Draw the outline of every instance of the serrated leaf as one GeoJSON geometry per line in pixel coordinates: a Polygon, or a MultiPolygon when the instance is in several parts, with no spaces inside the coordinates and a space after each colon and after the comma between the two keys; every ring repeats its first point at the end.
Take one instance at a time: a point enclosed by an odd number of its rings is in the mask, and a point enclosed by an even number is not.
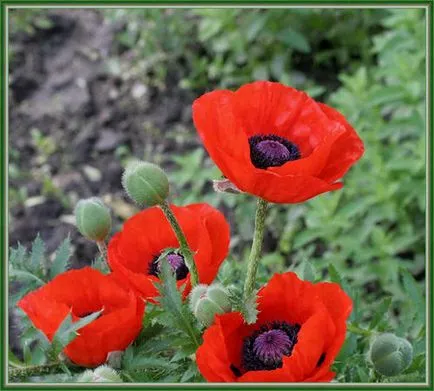
{"type": "Polygon", "coordinates": [[[106,261],[103,256],[99,255],[92,261],[92,268],[93,268],[99,271],[104,274],[108,274],[110,273],[110,269],[106,261]]]}
{"type": "Polygon", "coordinates": [[[405,291],[408,294],[410,299],[415,303],[419,304],[424,303],[424,298],[423,291],[409,271],[403,268],[401,270],[401,274],[403,279],[403,283],[405,291]]]}
{"type": "Polygon", "coordinates": [[[382,86],[379,88],[374,89],[371,95],[369,102],[370,106],[375,106],[379,105],[388,104],[401,101],[406,97],[407,93],[404,88],[400,85],[396,86],[382,86]]]}
{"type": "Polygon", "coordinates": [[[369,382],[369,375],[365,368],[359,367],[357,367],[358,377],[359,375],[360,382],[367,383],[369,382]]]}
{"type": "Polygon", "coordinates": [[[417,317],[421,324],[425,323],[425,302],[423,292],[423,290],[418,284],[414,278],[408,270],[402,268],[401,271],[404,289],[409,298],[414,305],[415,312],[417,317]]]}
{"type": "Polygon", "coordinates": [[[316,278],[316,274],[315,269],[311,262],[304,260],[301,265],[301,271],[302,279],[306,281],[314,282],[316,278]]]}
{"type": "Polygon", "coordinates": [[[383,320],[385,316],[386,316],[389,309],[392,301],[392,297],[388,297],[384,298],[380,305],[378,307],[373,317],[369,326],[370,331],[371,330],[375,328],[381,320],[383,320]]]}
{"type": "Polygon", "coordinates": [[[194,318],[188,308],[188,305],[183,303],[181,294],[178,289],[177,285],[177,281],[173,270],[166,259],[162,259],[160,262],[160,283],[157,283],[156,286],[160,294],[159,301],[162,308],[166,310],[172,321],[171,323],[176,327],[183,331],[196,346],[200,346],[200,338],[199,333],[194,324],[195,324],[194,318]]]}
{"type": "Polygon", "coordinates": [[[333,264],[329,264],[328,268],[328,272],[330,277],[330,280],[335,283],[342,285],[342,277],[333,264]]]}
{"type": "Polygon", "coordinates": [[[182,383],[187,382],[197,376],[199,372],[196,365],[193,361],[189,366],[187,370],[186,370],[181,378],[180,382],[182,383]]]}
{"type": "Polygon", "coordinates": [[[25,280],[32,280],[38,284],[40,286],[44,285],[46,283],[38,277],[33,274],[33,273],[21,270],[11,269],[9,271],[9,277],[11,278],[15,278],[25,280]]]}
{"type": "Polygon", "coordinates": [[[62,243],[57,250],[56,255],[50,268],[49,274],[50,278],[54,278],[57,275],[65,271],[66,270],[68,261],[71,254],[71,243],[69,235],[62,243]]]}
{"type": "Polygon", "coordinates": [[[99,310],[101,311],[94,312],[86,316],[75,322],[73,321],[71,313],[67,315],[58,328],[53,338],[52,343],[53,348],[56,355],[62,351],[64,347],[68,345],[79,334],[78,330],[84,327],[92,322],[100,316],[104,309],[99,310]]]}
{"type": "Polygon", "coordinates": [[[354,334],[349,334],[345,341],[344,345],[341,349],[337,358],[338,361],[344,361],[349,357],[353,355],[357,348],[357,342],[358,336],[354,334]]]}
{"type": "Polygon", "coordinates": [[[26,248],[20,244],[18,244],[18,246],[15,250],[13,247],[10,251],[9,262],[9,264],[14,266],[17,269],[21,269],[24,264],[26,263],[28,255],[27,252],[26,248]]]}
{"type": "Polygon", "coordinates": [[[286,44],[292,48],[304,53],[309,53],[311,49],[309,42],[300,32],[291,28],[287,27],[287,28],[279,33],[277,37],[280,41],[286,44]]]}
{"type": "Polygon", "coordinates": [[[43,261],[45,253],[45,244],[38,234],[36,238],[32,244],[30,260],[30,268],[33,272],[37,272],[43,270],[43,261]]]}
{"type": "Polygon", "coordinates": [[[318,229],[312,229],[310,230],[308,229],[303,231],[296,234],[294,238],[293,244],[293,248],[294,250],[298,249],[315,240],[321,237],[321,231],[320,233],[318,229]]]}
{"type": "Polygon", "coordinates": [[[244,299],[243,295],[238,289],[233,287],[228,287],[229,298],[234,312],[235,311],[241,312],[246,323],[251,324],[255,323],[258,315],[257,302],[257,291],[254,291],[248,298],[244,299]]]}
{"type": "Polygon", "coordinates": [[[264,13],[260,15],[255,15],[255,16],[252,21],[248,26],[246,32],[246,37],[249,42],[253,41],[264,27],[269,15],[268,13],[264,13]]]}
{"type": "Polygon", "coordinates": [[[175,354],[171,359],[171,360],[169,361],[174,362],[180,361],[188,357],[190,355],[187,352],[180,350],[175,353],[175,354]]]}
{"type": "Polygon", "coordinates": [[[132,360],[128,362],[128,367],[125,369],[132,370],[142,370],[152,368],[160,368],[171,369],[176,367],[168,361],[168,360],[164,358],[160,358],[145,356],[136,355],[132,360]]]}

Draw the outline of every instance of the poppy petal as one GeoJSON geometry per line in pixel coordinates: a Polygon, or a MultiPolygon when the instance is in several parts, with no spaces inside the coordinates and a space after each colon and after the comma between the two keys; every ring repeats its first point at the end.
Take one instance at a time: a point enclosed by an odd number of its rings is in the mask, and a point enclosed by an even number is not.
{"type": "Polygon", "coordinates": [[[309,293],[311,289],[311,285],[299,279],[295,273],[285,273],[283,274],[275,274],[272,278],[258,293],[258,307],[259,313],[258,322],[262,324],[276,320],[276,313],[278,313],[281,321],[285,321],[292,324],[301,324],[311,317],[319,303],[313,300],[309,293]]]}
{"type": "Polygon", "coordinates": [[[351,125],[347,121],[344,116],[334,109],[324,104],[319,104],[324,113],[331,119],[342,125],[347,130],[334,143],[330,153],[330,157],[325,167],[319,175],[319,177],[326,181],[331,182],[343,177],[349,169],[356,161],[360,159],[364,152],[364,144],[351,125]]]}
{"type": "Polygon", "coordinates": [[[250,150],[246,134],[241,130],[242,126],[234,114],[233,103],[234,93],[226,90],[219,90],[210,93],[204,94],[193,103],[192,111],[194,123],[203,142],[211,157],[223,172],[230,171],[231,167],[225,163],[226,154],[237,160],[242,164],[250,162],[250,150]]]}
{"type": "Polygon", "coordinates": [[[230,238],[230,227],[223,214],[218,210],[205,203],[201,203],[199,204],[192,204],[187,206],[187,208],[200,216],[207,229],[212,246],[212,264],[218,267],[228,254],[230,238]]]}
{"type": "Polygon", "coordinates": [[[307,281],[300,280],[295,273],[290,272],[276,275],[258,292],[258,305],[259,315],[255,324],[250,325],[244,324],[240,313],[229,313],[216,316],[214,324],[205,332],[203,344],[199,348],[197,362],[200,371],[208,381],[234,382],[328,382],[336,375],[330,371],[330,367],[345,338],[345,323],[351,308],[351,300],[337,284],[331,283],[314,284],[307,281]],[[246,371],[243,367],[243,355],[248,354],[249,363],[256,358],[245,350],[245,341],[264,327],[280,327],[281,323],[286,323],[286,327],[297,324],[301,327],[297,332],[294,346],[290,355],[282,357],[282,366],[275,369],[246,371]]]}
{"type": "Polygon", "coordinates": [[[300,114],[309,98],[305,93],[278,83],[266,81],[258,81],[241,86],[235,93],[234,100],[234,111],[237,119],[239,118],[248,137],[259,134],[275,134],[281,136],[285,136],[288,130],[300,114]]]}
{"type": "Polygon", "coordinates": [[[235,92],[219,90],[205,94],[196,100],[193,105],[193,119],[199,134],[209,154],[226,178],[242,191],[275,203],[294,203],[303,202],[325,192],[336,190],[342,187],[342,183],[336,183],[360,157],[363,152],[363,143],[342,115],[327,106],[317,102],[304,93],[278,83],[259,81],[242,86],[235,92]],[[278,166],[279,161],[271,163],[267,161],[268,166],[258,168],[252,163],[250,137],[255,135],[280,137],[296,146],[301,157],[278,166]]]}
{"type": "Polygon", "coordinates": [[[240,313],[230,313],[218,316],[217,315],[214,325],[208,328],[203,335],[204,343],[197,349],[196,356],[197,363],[201,370],[202,375],[209,381],[214,382],[224,381],[225,382],[231,382],[236,381],[236,376],[231,370],[231,363],[239,367],[240,357],[238,350],[241,350],[242,343],[240,337],[246,333],[243,319],[240,313]],[[233,343],[237,344],[234,347],[233,343]]]}
{"type": "MultiPolygon", "coordinates": [[[[108,262],[116,278],[123,284],[129,285],[140,296],[151,301],[158,295],[158,291],[154,285],[159,280],[157,276],[150,274],[150,265],[163,251],[169,248],[179,248],[179,244],[173,230],[160,208],[154,207],[140,212],[126,221],[121,231],[113,236],[108,246],[108,262]]],[[[200,283],[211,283],[217,274],[220,265],[229,250],[229,228],[222,214],[217,210],[206,204],[196,204],[183,207],[172,205],[170,207],[178,221],[181,228],[194,255],[194,260],[198,270],[200,283]]],[[[179,279],[177,283],[178,287],[185,286],[183,293],[184,297],[191,291],[190,275],[188,273],[186,278],[179,279]]]]}
{"type": "Polygon", "coordinates": [[[324,351],[329,340],[335,336],[335,327],[327,311],[323,308],[316,311],[314,315],[309,318],[306,322],[302,324],[301,328],[297,336],[297,342],[290,357],[283,358],[283,367],[289,372],[296,374],[296,381],[301,381],[314,371],[321,356],[324,351]]]}
{"type": "Polygon", "coordinates": [[[352,310],[352,301],[338,284],[325,282],[321,283],[315,284],[313,288],[316,295],[321,299],[331,316],[336,328],[335,338],[329,340],[329,346],[327,346],[326,357],[322,364],[320,369],[328,368],[338,354],[344,342],[346,333],[346,322],[352,310]]]}
{"type": "Polygon", "coordinates": [[[65,354],[75,363],[82,366],[91,367],[104,363],[109,352],[117,350],[124,350],[137,336],[141,329],[145,303],[131,292],[124,289],[109,275],[105,275],[94,269],[87,267],[82,269],[68,271],[57,276],[50,282],[38,289],[28,294],[17,304],[28,315],[35,327],[39,329],[51,340],[60,325],[69,312],[75,321],[92,312],[103,310],[101,316],[89,324],[78,330],[78,336],[69,344],[64,349],[65,354]]]}
{"type": "Polygon", "coordinates": [[[294,161],[290,161],[279,167],[269,167],[268,170],[280,175],[299,175],[301,171],[303,175],[315,177],[324,170],[324,167],[328,161],[330,155],[336,140],[338,140],[345,131],[342,127],[336,125],[336,129],[325,136],[323,141],[316,146],[308,156],[294,161]]]}

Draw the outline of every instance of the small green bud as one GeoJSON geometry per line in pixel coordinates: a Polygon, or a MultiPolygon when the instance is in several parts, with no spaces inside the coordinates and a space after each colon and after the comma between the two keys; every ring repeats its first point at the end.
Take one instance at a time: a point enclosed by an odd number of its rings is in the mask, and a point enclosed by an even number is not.
{"type": "Polygon", "coordinates": [[[190,295],[190,308],[198,320],[205,326],[209,326],[213,323],[215,315],[231,311],[231,304],[229,299],[229,295],[225,288],[219,284],[214,284],[210,286],[200,284],[194,288],[190,295]]]}
{"type": "Polygon", "coordinates": [[[121,377],[115,370],[110,367],[106,365],[98,366],[94,371],[90,370],[87,370],[78,378],[77,382],[93,382],[91,383],[108,382],[119,383],[123,382],[121,377]]]}
{"type": "Polygon", "coordinates": [[[212,284],[208,289],[207,294],[210,300],[211,300],[218,304],[224,311],[224,312],[228,312],[231,311],[231,302],[230,302],[228,293],[224,287],[219,284],[212,284]]]}
{"type": "Polygon", "coordinates": [[[122,185],[129,196],[135,203],[141,207],[147,207],[156,205],[162,203],[167,197],[169,193],[169,184],[168,179],[164,171],[159,167],[151,163],[138,161],[129,164],[124,172],[122,179],[122,185]]]}
{"type": "Polygon", "coordinates": [[[204,284],[199,284],[193,288],[189,296],[189,300],[191,311],[194,312],[195,307],[197,303],[201,298],[206,296],[206,293],[208,289],[208,285],[204,284]]]}
{"type": "Polygon", "coordinates": [[[109,209],[107,208],[99,198],[93,197],[92,198],[81,200],[77,203],[75,210],[76,224],[80,233],[87,238],[98,242],[103,241],[109,233],[111,229],[111,217],[109,209]]]}
{"type": "Polygon", "coordinates": [[[371,347],[370,356],[372,362],[376,370],[384,376],[396,376],[406,369],[410,364],[413,358],[413,347],[406,339],[398,337],[391,333],[385,333],[377,336],[371,347]]]}
{"type": "Polygon", "coordinates": [[[93,371],[88,369],[84,372],[78,377],[77,382],[84,383],[93,382],[93,371]]]}

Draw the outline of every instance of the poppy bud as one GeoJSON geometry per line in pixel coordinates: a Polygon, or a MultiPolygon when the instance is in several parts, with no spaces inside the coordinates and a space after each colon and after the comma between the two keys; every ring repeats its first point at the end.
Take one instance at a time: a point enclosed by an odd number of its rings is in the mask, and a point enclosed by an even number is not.
{"type": "Polygon", "coordinates": [[[103,241],[109,233],[111,228],[111,217],[109,209],[107,208],[99,198],[93,197],[78,202],[75,209],[76,225],[80,233],[87,238],[99,242],[103,241]]]}
{"type": "Polygon", "coordinates": [[[164,171],[156,165],[146,162],[138,161],[129,164],[124,172],[122,179],[122,185],[129,196],[135,203],[141,207],[150,207],[162,203],[167,197],[169,193],[169,184],[168,179],[164,171]]]}
{"type": "Polygon", "coordinates": [[[123,382],[122,379],[117,372],[113,369],[106,365],[102,365],[94,370],[87,370],[78,378],[77,382],[90,382],[94,383],[103,382],[109,382],[118,383],[123,382]]]}
{"type": "Polygon", "coordinates": [[[385,333],[378,336],[374,341],[371,347],[370,356],[376,370],[384,376],[396,376],[409,366],[413,357],[413,347],[406,339],[398,337],[391,333],[385,333]]]}
{"type": "Polygon", "coordinates": [[[213,323],[215,315],[231,311],[231,305],[228,293],[224,287],[219,284],[215,284],[208,286],[201,284],[193,289],[190,296],[190,306],[197,319],[205,326],[209,326],[213,323]]]}

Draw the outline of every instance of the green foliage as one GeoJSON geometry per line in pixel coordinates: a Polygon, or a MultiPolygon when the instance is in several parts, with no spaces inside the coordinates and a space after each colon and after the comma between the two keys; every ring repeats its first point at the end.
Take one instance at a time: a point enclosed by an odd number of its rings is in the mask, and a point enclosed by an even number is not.
{"type": "Polygon", "coordinates": [[[71,243],[69,235],[62,243],[57,250],[55,257],[52,263],[49,271],[49,275],[51,279],[57,275],[67,270],[68,260],[71,254],[71,243]]]}
{"type": "Polygon", "coordinates": [[[144,326],[141,334],[131,347],[126,350],[122,362],[123,374],[129,381],[142,382],[199,382],[203,380],[197,369],[194,359],[194,354],[197,348],[201,343],[201,329],[189,309],[188,302],[183,300],[180,292],[177,287],[175,276],[172,269],[166,259],[161,259],[161,282],[156,285],[160,293],[158,306],[148,304],[144,321],[144,326]]]}
{"type": "Polygon", "coordinates": [[[52,27],[52,23],[47,14],[46,10],[40,9],[15,9],[8,11],[10,12],[9,23],[9,32],[13,35],[21,32],[25,33],[30,36],[34,35],[37,29],[48,29],[52,27]]]}
{"type": "Polygon", "coordinates": [[[52,344],[50,354],[53,359],[56,359],[57,357],[63,349],[65,347],[78,335],[78,331],[82,328],[89,324],[100,316],[104,309],[99,310],[101,311],[94,312],[74,322],[71,313],[68,314],[59,326],[56,332],[53,337],[51,344],[52,344]]]}
{"type": "Polygon", "coordinates": [[[322,66],[329,66],[334,62],[343,65],[352,57],[360,57],[365,62],[371,59],[368,43],[369,34],[381,16],[381,12],[367,10],[360,15],[360,11],[352,10],[321,10],[291,9],[286,12],[282,10],[264,9],[249,10],[243,9],[198,9],[193,12],[200,16],[198,38],[205,48],[207,55],[203,56],[203,69],[195,70],[183,84],[190,87],[207,87],[198,71],[206,73],[205,82],[217,83],[222,87],[235,87],[255,79],[271,79],[295,86],[302,84],[314,95],[324,92],[323,88],[316,86],[310,81],[308,72],[295,72],[293,67],[307,62],[311,53],[319,52],[311,65],[318,70],[322,66]],[[333,49],[322,49],[329,46],[333,49]]]}
{"type": "MultiPolygon", "coordinates": [[[[401,284],[402,295],[407,300],[403,306],[397,297],[386,296],[377,303],[371,303],[361,312],[358,307],[363,304],[359,296],[349,293],[353,300],[354,306],[349,327],[350,334],[347,335],[347,339],[334,365],[335,369],[339,375],[338,380],[342,382],[349,382],[384,381],[375,372],[371,362],[365,358],[376,335],[386,332],[393,332],[399,337],[407,339],[414,348],[414,359],[408,368],[394,381],[409,382],[424,382],[426,374],[425,340],[426,336],[424,314],[425,310],[423,300],[423,289],[406,270],[402,270],[402,277],[408,281],[401,284]],[[416,303],[421,303],[414,306],[413,301],[408,300],[413,294],[417,298],[416,303]],[[365,319],[367,313],[370,319],[369,324],[365,319]],[[394,314],[400,310],[399,318],[394,314]]],[[[331,273],[333,282],[338,278],[343,286],[347,286],[348,281],[339,279],[337,271],[331,273]]]]}
{"type": "Polygon", "coordinates": [[[120,45],[134,51],[135,59],[125,72],[146,75],[145,80],[162,88],[171,72],[181,77],[181,87],[201,90],[209,88],[209,84],[224,87],[235,87],[255,79],[271,79],[307,89],[312,95],[321,95],[326,89],[315,84],[310,75],[312,71],[322,74],[324,69],[335,72],[337,68],[360,63],[370,64],[373,58],[369,38],[372,33],[380,28],[379,22],[384,14],[384,10],[362,10],[292,9],[284,11],[280,9],[180,9],[114,10],[107,11],[108,18],[128,20],[126,28],[117,35],[120,45]]]}
{"type": "MultiPolygon", "coordinates": [[[[19,244],[16,248],[11,248],[9,255],[9,279],[11,283],[9,286],[9,298],[8,303],[10,311],[16,308],[16,303],[27,293],[43,285],[57,274],[66,270],[68,265],[68,261],[70,254],[70,238],[66,238],[56,252],[53,262],[50,261],[45,249],[45,245],[42,239],[38,236],[34,241],[29,252],[26,248],[19,244]]],[[[39,365],[47,362],[47,353],[50,349],[50,344],[44,335],[38,330],[34,328],[28,318],[20,311],[15,314],[17,318],[16,322],[20,327],[20,334],[19,341],[23,349],[23,363],[16,358],[14,361],[17,366],[25,364],[30,365],[39,365]]],[[[10,350],[9,354],[13,354],[10,350]]]]}
{"type": "Polygon", "coordinates": [[[148,83],[163,89],[170,70],[174,72],[181,71],[182,67],[178,67],[180,60],[186,58],[197,62],[195,42],[191,40],[191,35],[194,35],[195,24],[190,11],[182,9],[155,9],[150,8],[138,10],[109,10],[104,13],[109,19],[126,21],[125,30],[121,31],[117,37],[121,48],[133,50],[134,60],[129,62],[125,70],[114,57],[109,66],[113,71],[125,74],[140,76],[148,83]]]}
{"type": "Polygon", "coordinates": [[[158,286],[160,297],[159,302],[163,310],[166,310],[166,314],[172,318],[171,322],[167,322],[170,324],[172,323],[175,327],[184,333],[186,338],[190,340],[191,347],[198,347],[201,341],[200,336],[197,332],[196,322],[189,309],[188,304],[183,302],[182,297],[176,283],[176,278],[172,269],[166,259],[162,259],[160,263],[161,272],[160,277],[161,282],[158,286]]]}
{"type": "MultiPolygon", "coordinates": [[[[342,84],[333,94],[324,94],[328,101],[345,115],[364,141],[366,150],[364,157],[344,178],[345,186],[343,190],[317,197],[304,204],[287,207],[273,206],[267,221],[267,228],[277,243],[263,258],[259,270],[258,283],[267,282],[270,273],[293,269],[302,277],[308,261],[315,269],[317,278],[326,271],[332,281],[340,282],[355,303],[351,317],[352,329],[361,331],[364,335],[350,334],[336,367],[341,375],[339,381],[366,382],[377,378],[365,360],[369,347],[369,335],[376,332],[393,331],[409,340],[419,351],[412,364],[399,379],[403,381],[425,381],[425,295],[424,273],[425,261],[425,56],[425,20],[423,10],[387,10],[375,15],[370,21],[361,21],[367,14],[360,12],[346,23],[339,23],[326,30],[327,40],[343,39],[336,52],[326,54],[312,49],[313,62],[326,66],[335,55],[345,72],[338,77],[342,84]],[[363,41],[362,62],[353,58],[359,43],[363,41]],[[365,31],[353,27],[367,22],[371,26],[365,31]],[[365,39],[356,38],[359,31],[366,34],[365,39]],[[374,36],[366,31],[375,31],[374,36]],[[354,46],[348,43],[353,39],[354,46]]],[[[233,208],[231,215],[236,224],[232,244],[232,253],[237,260],[229,259],[220,269],[220,280],[238,285],[244,269],[238,260],[245,260],[253,228],[254,203],[243,196],[222,194],[210,195],[204,179],[199,190],[216,206],[233,208]]],[[[237,9],[225,15],[217,10],[200,10],[203,28],[201,39],[209,43],[208,50],[225,38],[230,30],[239,35],[242,18],[236,19],[237,9]]],[[[247,82],[253,79],[251,66],[258,43],[253,41],[248,46],[249,62],[246,67],[237,67],[228,72],[229,77],[222,71],[215,79],[224,86],[231,86],[231,78],[239,72],[247,82]]],[[[172,176],[187,178],[179,184],[181,188],[193,187],[200,164],[208,168],[207,158],[201,158],[196,165],[181,164],[172,176]]],[[[232,56],[250,35],[244,34],[239,44],[227,39],[227,64],[235,64],[232,56]]],[[[273,54],[280,51],[271,45],[268,49],[271,53],[264,61],[268,67],[273,54]]],[[[193,202],[203,198],[190,191],[188,201],[193,202]]],[[[320,18],[325,25],[328,14],[323,12],[320,18]]],[[[307,10],[304,18],[302,25],[309,25],[307,10]]],[[[268,29],[251,26],[266,35],[268,29]]],[[[308,39],[311,48],[315,48],[316,43],[308,39]]],[[[219,179],[218,174],[207,179],[219,179]]],[[[186,154],[186,161],[194,155],[186,154]]],[[[255,10],[260,16],[264,10],[255,10]]],[[[289,74],[294,70],[288,64],[289,74]]],[[[309,14],[314,19],[316,11],[309,14]]]]}
{"type": "Polygon", "coordinates": [[[16,302],[28,292],[37,288],[43,285],[56,275],[66,270],[68,266],[68,260],[70,256],[70,238],[68,237],[64,240],[56,252],[54,259],[50,260],[48,255],[45,250],[45,245],[42,239],[38,235],[33,243],[30,252],[20,244],[15,248],[10,248],[9,259],[9,277],[11,281],[25,282],[25,284],[14,286],[14,291],[10,296],[9,302],[10,306],[15,306],[16,302]]]}

